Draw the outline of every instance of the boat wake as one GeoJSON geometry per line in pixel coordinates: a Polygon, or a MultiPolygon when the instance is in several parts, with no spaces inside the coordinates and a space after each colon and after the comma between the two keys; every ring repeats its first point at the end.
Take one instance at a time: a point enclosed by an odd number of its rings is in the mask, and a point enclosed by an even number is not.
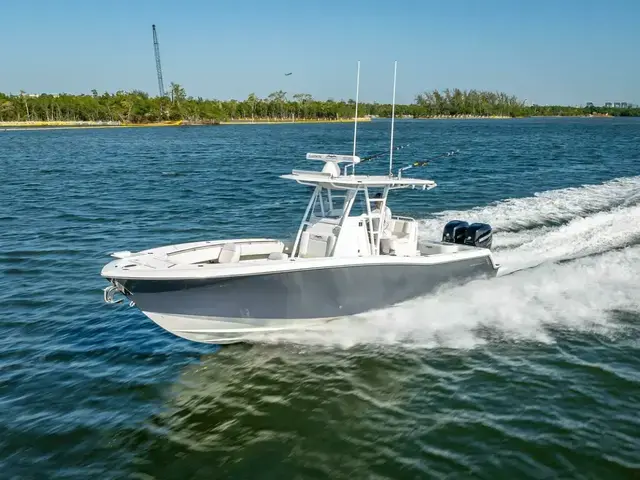
{"type": "Polygon", "coordinates": [[[445,223],[452,219],[491,223],[494,228],[494,257],[502,266],[500,276],[491,280],[478,280],[462,286],[450,285],[442,288],[435,294],[384,310],[353,318],[336,320],[322,329],[281,334],[265,341],[348,347],[361,344],[400,344],[404,346],[470,348],[495,340],[553,342],[555,331],[569,329],[616,336],[625,326],[619,322],[620,312],[640,312],[640,297],[637,293],[637,281],[640,273],[640,177],[627,177],[600,184],[545,192],[531,197],[507,200],[466,211],[444,211],[422,221],[421,236],[426,239],[439,238],[445,223]]]}
{"type": "Polygon", "coordinates": [[[494,259],[503,266],[501,275],[547,263],[576,259],[631,246],[640,243],[640,227],[637,220],[640,216],[640,176],[613,180],[602,184],[548,191],[528,198],[511,199],[488,206],[467,211],[447,211],[438,213],[431,219],[423,220],[423,238],[437,238],[447,220],[460,217],[466,220],[490,223],[494,229],[494,259]]]}

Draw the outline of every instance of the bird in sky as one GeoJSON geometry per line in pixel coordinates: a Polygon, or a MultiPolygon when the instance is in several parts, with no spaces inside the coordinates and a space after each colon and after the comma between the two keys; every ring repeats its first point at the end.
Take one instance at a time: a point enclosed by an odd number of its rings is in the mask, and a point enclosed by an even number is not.
{"type": "Polygon", "coordinates": [[[290,73],[285,73],[285,76],[289,76],[292,75],[292,72],[288,72],[290,73]]]}

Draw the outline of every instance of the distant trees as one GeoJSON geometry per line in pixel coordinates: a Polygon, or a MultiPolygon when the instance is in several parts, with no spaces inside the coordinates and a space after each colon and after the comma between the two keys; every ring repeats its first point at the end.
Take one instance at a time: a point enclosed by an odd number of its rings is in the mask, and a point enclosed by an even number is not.
{"type": "Polygon", "coordinates": [[[180,85],[171,81],[170,86],[170,90],[171,102],[178,104],[187,98],[186,92],[184,88],[180,85]]]}
{"type": "MultiPolygon", "coordinates": [[[[352,118],[355,113],[355,103],[352,99],[336,101],[332,99],[321,101],[306,93],[297,93],[290,96],[281,90],[262,98],[253,93],[243,100],[229,100],[225,101],[190,97],[180,84],[170,83],[167,97],[150,97],[147,93],[138,90],[99,94],[94,88],[89,95],[56,94],[28,95],[22,92],[18,95],[8,95],[0,93],[0,121],[102,121],[132,123],[148,123],[171,120],[184,120],[196,123],[209,123],[226,120],[248,120],[337,119],[352,118]]],[[[640,108],[573,107],[559,106],[528,106],[514,96],[503,93],[474,90],[447,89],[428,91],[418,94],[413,105],[396,105],[396,116],[416,118],[440,116],[509,116],[513,117],[532,116],[603,114],[622,116],[640,116],[640,108]]],[[[391,117],[391,104],[373,103],[359,104],[359,115],[391,117]]]]}
{"type": "Polygon", "coordinates": [[[603,107],[589,106],[583,107],[557,106],[547,106],[533,105],[526,108],[527,116],[563,116],[598,115],[621,116],[637,117],[640,116],[640,108],[636,107],[619,108],[611,107],[603,107]]]}
{"type": "Polygon", "coordinates": [[[452,91],[446,88],[442,93],[437,90],[421,93],[416,96],[416,104],[420,107],[424,116],[451,115],[496,116],[521,116],[525,114],[525,108],[524,103],[515,97],[499,92],[480,91],[476,90],[462,91],[456,88],[452,91]]]}

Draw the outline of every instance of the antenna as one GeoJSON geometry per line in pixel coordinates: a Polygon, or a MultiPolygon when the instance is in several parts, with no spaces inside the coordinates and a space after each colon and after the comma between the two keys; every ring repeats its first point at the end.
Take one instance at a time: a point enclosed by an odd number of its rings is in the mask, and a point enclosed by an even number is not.
{"type": "MultiPolygon", "coordinates": [[[[356,154],[357,128],[358,120],[358,113],[359,91],[360,69],[360,60],[357,63],[357,75],[356,96],[355,113],[354,124],[354,128],[353,151],[353,155],[355,158],[356,154]]],[[[352,169],[352,175],[356,174],[355,173],[355,163],[352,169]]]]}
{"type": "Polygon", "coordinates": [[[158,84],[160,98],[165,96],[161,64],[158,38],[157,40],[156,26],[152,24],[153,40],[154,48],[156,65],[158,84]]]}
{"type": "Polygon", "coordinates": [[[394,131],[395,109],[396,86],[397,60],[394,63],[394,71],[393,94],[392,106],[391,129],[390,150],[389,161],[389,175],[392,176],[393,153],[394,131]]]}

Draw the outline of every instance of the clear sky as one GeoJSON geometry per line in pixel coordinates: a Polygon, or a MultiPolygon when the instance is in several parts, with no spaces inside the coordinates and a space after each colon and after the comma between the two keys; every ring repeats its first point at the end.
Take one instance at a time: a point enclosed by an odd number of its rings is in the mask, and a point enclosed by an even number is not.
{"type": "Polygon", "coordinates": [[[410,102],[422,90],[451,88],[500,90],[538,104],[582,104],[586,102],[625,101],[640,103],[640,0],[289,0],[208,0],[154,1],[0,0],[0,91],[88,93],[93,90],[141,89],[157,95],[151,24],[157,24],[165,83],[173,81],[182,84],[191,96],[244,99],[251,91],[262,97],[281,89],[289,93],[309,93],[318,98],[355,98],[356,61],[361,60],[361,100],[389,102],[392,94],[393,60],[399,60],[397,102],[410,102]]]}

